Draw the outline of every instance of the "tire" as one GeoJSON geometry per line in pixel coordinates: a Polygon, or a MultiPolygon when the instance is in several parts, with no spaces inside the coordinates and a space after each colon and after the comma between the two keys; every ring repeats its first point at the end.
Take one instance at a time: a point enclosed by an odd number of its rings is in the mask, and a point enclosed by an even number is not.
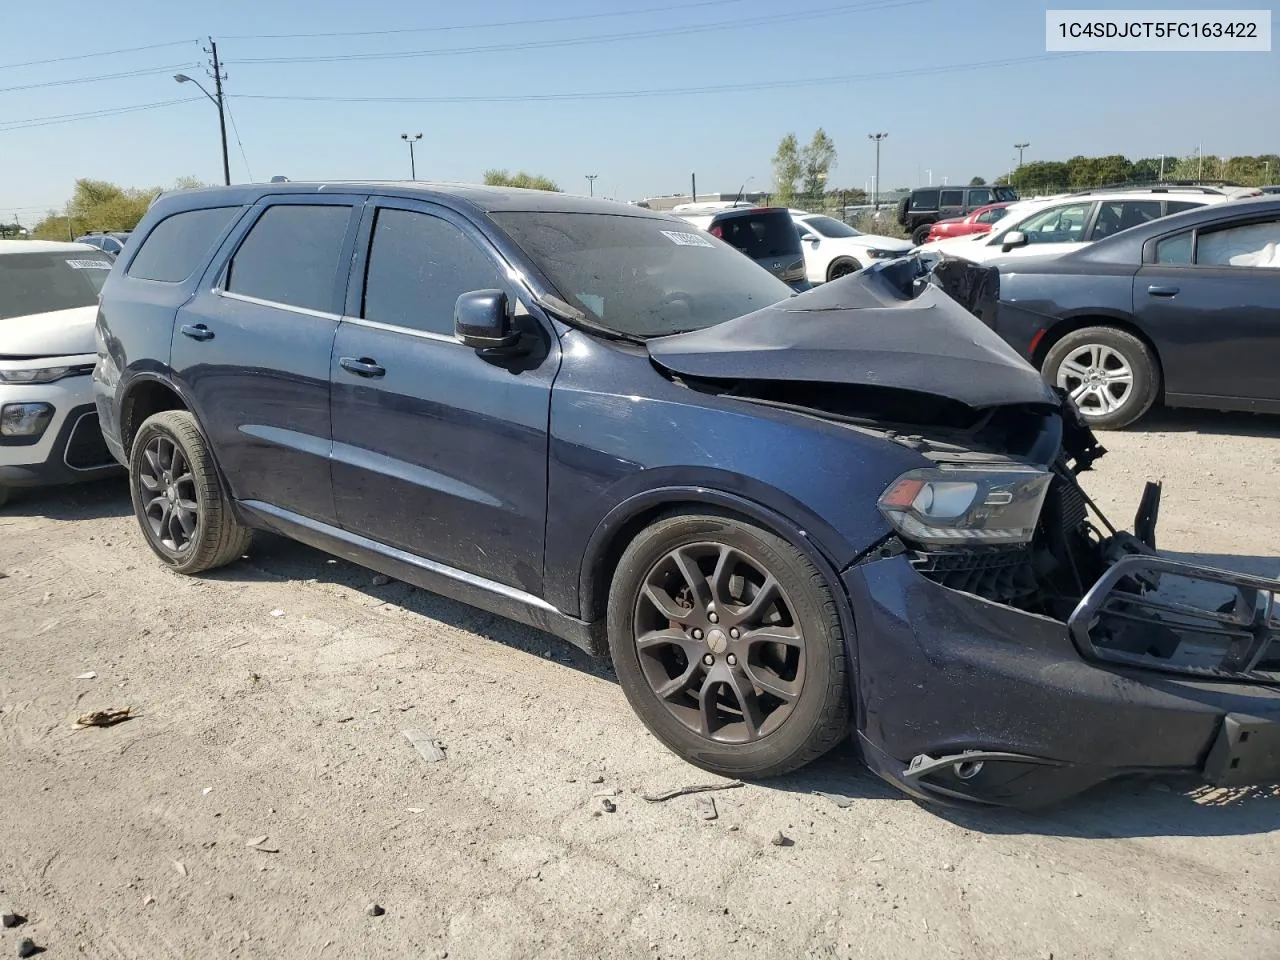
{"type": "Polygon", "coordinates": [[[7,487],[0,486],[0,507],[3,507],[7,502],[11,493],[7,487]]]}
{"type": "Polygon", "coordinates": [[[1141,340],[1128,332],[1112,327],[1088,327],[1068,333],[1047,352],[1042,368],[1042,375],[1049,384],[1062,387],[1071,393],[1084,418],[1091,426],[1103,429],[1119,429],[1135,422],[1149,410],[1159,396],[1161,381],[1159,365],[1151,349],[1141,340]]]}
{"type": "Polygon", "coordinates": [[[863,269],[863,265],[855,259],[851,258],[843,258],[835,261],[828,267],[827,276],[827,281],[829,282],[863,269]]]}
{"type": "Polygon", "coordinates": [[[133,440],[129,465],[130,490],[136,519],[150,547],[163,562],[179,573],[193,575],[222,566],[240,557],[251,543],[252,531],[236,519],[206,443],[192,415],[183,409],[158,413],[145,420],[133,440]]]}
{"type": "Polygon", "coordinates": [[[913,229],[911,236],[911,240],[914,246],[919,246],[927,242],[928,236],[933,224],[921,224],[913,229]]]}
{"type": "Polygon", "coordinates": [[[619,681],[634,711],[653,734],[672,751],[699,767],[724,776],[766,778],[798,769],[835,747],[849,732],[848,662],[836,604],[821,572],[794,546],[764,529],[725,513],[705,509],[680,511],[661,518],[638,534],[622,555],[612,581],[608,606],[609,647],[619,681]],[[771,577],[777,589],[763,589],[771,577]]]}

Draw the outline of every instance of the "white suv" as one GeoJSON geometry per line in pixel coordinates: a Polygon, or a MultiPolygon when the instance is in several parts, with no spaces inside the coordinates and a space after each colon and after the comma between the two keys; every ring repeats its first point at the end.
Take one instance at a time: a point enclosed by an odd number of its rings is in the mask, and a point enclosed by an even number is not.
{"type": "Polygon", "coordinates": [[[91,374],[98,357],[94,331],[99,293],[113,263],[103,252],[91,245],[34,241],[0,241],[0,504],[5,503],[12,488],[91,480],[119,470],[103,441],[93,400],[91,374]]]}
{"type": "Polygon", "coordinates": [[[1015,203],[989,233],[945,239],[925,244],[914,250],[921,255],[954,257],[980,263],[995,259],[1022,256],[1051,256],[1069,252],[1085,244],[1148,221],[1208,204],[1224,202],[1258,192],[1231,188],[1171,186],[1134,189],[1107,189],[1015,203]]]}

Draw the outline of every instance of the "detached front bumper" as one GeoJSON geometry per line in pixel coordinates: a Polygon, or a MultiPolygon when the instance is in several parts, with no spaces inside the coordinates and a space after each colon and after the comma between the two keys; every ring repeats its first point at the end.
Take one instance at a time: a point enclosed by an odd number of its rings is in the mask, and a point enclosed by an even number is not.
{"type": "MultiPolygon", "coordinates": [[[[916,797],[1029,807],[1054,802],[1103,781],[1127,774],[1191,774],[1223,786],[1280,782],[1280,685],[1158,671],[1132,664],[1086,659],[1064,623],[941,586],[917,572],[905,555],[858,564],[843,574],[856,626],[857,731],[867,762],[878,774],[916,797]]],[[[1262,627],[1273,622],[1268,607],[1262,627]]]]}

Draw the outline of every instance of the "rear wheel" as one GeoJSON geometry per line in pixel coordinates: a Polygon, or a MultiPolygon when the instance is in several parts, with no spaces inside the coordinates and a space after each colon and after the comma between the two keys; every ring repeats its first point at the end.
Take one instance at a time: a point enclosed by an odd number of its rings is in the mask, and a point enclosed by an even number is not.
{"type": "Polygon", "coordinates": [[[253,533],[236,520],[205,442],[191,414],[183,409],[157,413],[143,422],[133,442],[129,467],[131,495],[137,520],[151,549],[178,573],[195,574],[221,566],[241,556],[249,545],[253,533]]]}
{"type": "Polygon", "coordinates": [[[1069,333],[1047,352],[1043,366],[1043,375],[1046,381],[1061,388],[1071,395],[1081,413],[1091,426],[1114,429],[1129,425],[1146,413],[1155,402],[1160,389],[1160,372],[1152,351],[1143,341],[1125,331],[1109,327],[1089,327],[1069,333]]]}
{"type": "Polygon", "coordinates": [[[919,246],[927,242],[928,236],[933,224],[923,224],[918,226],[912,231],[911,238],[913,244],[919,246]]]}
{"type": "Polygon", "coordinates": [[[702,768],[729,776],[769,777],[799,768],[838,744],[848,732],[847,669],[843,638],[833,598],[821,573],[794,546],[757,526],[724,514],[691,510],[660,519],[637,536],[621,557],[610,591],[608,617],[610,649],[622,689],[642,721],[669,749],[702,768]]]}
{"type": "Polygon", "coordinates": [[[832,281],[856,272],[862,269],[862,265],[855,259],[849,258],[843,258],[832,263],[828,269],[828,281],[832,281]]]}

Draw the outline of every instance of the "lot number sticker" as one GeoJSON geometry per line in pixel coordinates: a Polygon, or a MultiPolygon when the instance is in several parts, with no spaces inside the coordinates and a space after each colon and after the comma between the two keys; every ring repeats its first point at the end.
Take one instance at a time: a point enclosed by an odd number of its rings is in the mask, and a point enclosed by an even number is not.
{"type": "Polygon", "coordinates": [[[105,261],[93,260],[69,259],[65,262],[74,269],[101,269],[109,271],[112,267],[111,263],[105,261]]]}
{"type": "Polygon", "coordinates": [[[683,246],[693,246],[714,248],[714,245],[707,239],[692,233],[664,230],[660,232],[674,243],[683,246]]]}

